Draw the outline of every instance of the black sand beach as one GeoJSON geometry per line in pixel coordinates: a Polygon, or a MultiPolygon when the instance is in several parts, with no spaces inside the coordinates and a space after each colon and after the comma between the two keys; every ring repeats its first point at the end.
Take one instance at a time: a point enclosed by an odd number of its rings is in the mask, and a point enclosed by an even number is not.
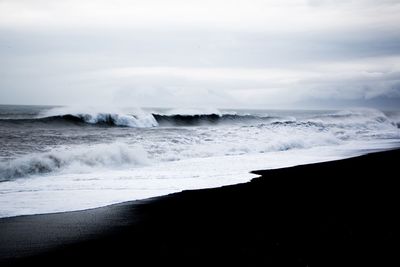
{"type": "Polygon", "coordinates": [[[350,159],[267,171],[257,171],[261,176],[248,183],[212,189],[187,191],[144,201],[130,202],[92,210],[66,213],[0,219],[0,266],[55,266],[67,264],[71,266],[106,264],[117,266],[145,266],[154,264],[193,265],[203,266],[213,264],[238,264],[244,266],[399,266],[399,221],[398,216],[399,190],[397,178],[400,149],[350,159]]]}

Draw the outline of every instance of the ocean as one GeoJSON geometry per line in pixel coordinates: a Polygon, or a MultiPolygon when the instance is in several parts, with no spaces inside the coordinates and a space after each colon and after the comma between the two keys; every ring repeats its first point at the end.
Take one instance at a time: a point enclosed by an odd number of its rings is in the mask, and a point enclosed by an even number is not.
{"type": "Polygon", "coordinates": [[[185,190],[216,187],[246,182],[258,176],[249,172],[253,170],[280,168],[345,158],[397,147],[400,143],[400,111],[380,111],[375,109],[321,110],[249,110],[227,109],[184,109],[85,107],[23,106],[0,105],[0,217],[5,217],[89,209],[112,204],[164,195],[185,190]]]}

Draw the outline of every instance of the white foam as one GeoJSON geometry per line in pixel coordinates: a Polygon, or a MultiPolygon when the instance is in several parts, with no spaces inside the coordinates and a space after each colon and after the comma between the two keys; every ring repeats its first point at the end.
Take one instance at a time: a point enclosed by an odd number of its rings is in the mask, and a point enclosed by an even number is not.
{"type": "Polygon", "coordinates": [[[58,149],[45,153],[39,153],[29,154],[7,162],[0,162],[0,180],[22,177],[39,174],[54,172],[77,173],[92,171],[98,169],[119,168],[125,166],[138,166],[148,164],[149,160],[145,151],[139,147],[129,147],[125,144],[119,143],[114,143],[110,144],[102,144],[87,146],[58,149]]]}
{"type": "Polygon", "coordinates": [[[211,115],[213,114],[218,115],[222,115],[221,111],[217,109],[213,108],[181,108],[179,109],[172,109],[168,110],[163,114],[161,115],[186,115],[190,116],[197,115],[211,115]]]}
{"type": "MultiPolygon", "coordinates": [[[[90,146],[85,144],[75,147],[57,148],[47,153],[26,155],[0,166],[0,171],[12,178],[21,174],[40,174],[24,179],[17,179],[0,183],[0,217],[74,210],[92,208],[125,201],[157,196],[188,189],[206,188],[245,182],[254,177],[249,171],[259,169],[268,169],[336,159],[376,150],[398,146],[400,131],[396,124],[382,113],[374,110],[355,110],[303,118],[287,123],[266,124],[257,122],[250,125],[223,125],[173,128],[135,129],[117,129],[119,142],[108,144],[90,146]],[[40,167],[45,174],[39,172],[40,167]]],[[[108,140],[110,134],[116,130],[107,128],[99,141],[108,140]]],[[[51,116],[70,114],[64,110],[51,116]]]]}
{"type": "Polygon", "coordinates": [[[358,109],[354,109],[344,110],[329,114],[320,115],[310,119],[308,121],[321,123],[326,124],[349,125],[347,126],[355,125],[375,123],[380,124],[384,124],[389,122],[388,118],[384,113],[380,111],[375,109],[360,108],[358,109]]]}
{"type": "Polygon", "coordinates": [[[46,111],[40,114],[38,118],[43,118],[48,117],[70,115],[75,116],[84,120],[85,122],[93,124],[108,122],[111,120],[114,124],[118,126],[135,127],[154,127],[159,125],[151,113],[147,113],[140,109],[136,109],[132,110],[131,114],[127,114],[120,110],[115,108],[103,107],[58,107],[46,111]]]}
{"type": "Polygon", "coordinates": [[[134,168],[122,170],[109,170],[80,174],[63,174],[32,178],[28,180],[23,179],[1,183],[0,192],[0,217],[6,217],[27,214],[36,214],[87,209],[127,201],[163,195],[184,190],[216,187],[226,185],[246,182],[257,176],[248,172],[251,170],[276,168],[336,159],[340,157],[330,151],[318,149],[313,149],[308,151],[300,150],[287,151],[253,155],[242,155],[185,160],[172,162],[165,162],[140,168],[134,168]]]}
{"type": "MultiPolygon", "coordinates": [[[[120,139],[119,143],[88,148],[83,144],[81,148],[77,147],[69,147],[63,150],[57,149],[49,153],[28,155],[11,161],[8,165],[0,162],[0,173],[6,178],[56,171],[71,172],[93,168],[90,166],[109,168],[123,168],[128,164],[135,164],[135,160],[142,162],[145,158],[149,158],[154,162],[184,160],[194,158],[201,158],[238,155],[248,155],[295,149],[304,149],[323,146],[346,145],[355,141],[392,140],[400,139],[400,132],[398,127],[385,117],[379,120],[373,118],[385,116],[381,113],[372,111],[366,115],[361,114],[345,113],[323,115],[328,118],[324,121],[322,116],[313,119],[322,123],[309,124],[312,120],[308,119],[289,123],[242,125],[229,125],[190,127],[178,129],[159,128],[128,132],[124,131],[124,138],[120,139]],[[93,152],[92,157],[96,158],[95,163],[86,164],[84,160],[88,149],[93,152]],[[105,161],[96,160],[100,157],[114,157],[119,160],[110,159],[105,161]],[[351,117],[346,123],[337,116],[351,117]],[[335,123],[327,121],[332,118],[339,121],[335,123]],[[351,116],[360,116],[363,123],[358,119],[351,116]],[[131,158],[139,155],[141,159],[131,158]],[[128,160],[124,164],[125,156],[128,160]],[[145,151],[140,152],[140,148],[145,151]]],[[[108,138],[107,131],[101,138],[108,138]]]]}

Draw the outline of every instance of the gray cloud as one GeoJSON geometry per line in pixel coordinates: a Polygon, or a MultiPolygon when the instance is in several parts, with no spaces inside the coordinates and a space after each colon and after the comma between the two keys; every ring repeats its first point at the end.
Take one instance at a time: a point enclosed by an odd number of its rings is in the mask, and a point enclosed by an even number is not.
{"type": "Polygon", "coordinates": [[[106,1],[68,1],[61,3],[50,1],[11,1],[1,0],[0,5],[0,79],[0,103],[43,104],[118,104],[144,106],[172,106],[257,107],[296,108],[318,103],[325,107],[330,103],[335,106],[373,104],[384,107],[389,102],[395,105],[400,95],[400,22],[397,15],[400,8],[398,1],[295,1],[295,6],[289,1],[255,1],[251,4],[247,1],[238,0],[235,7],[225,1],[207,2],[203,3],[172,1],[167,6],[165,2],[153,0],[145,3],[134,1],[118,1],[113,5],[106,1]]]}

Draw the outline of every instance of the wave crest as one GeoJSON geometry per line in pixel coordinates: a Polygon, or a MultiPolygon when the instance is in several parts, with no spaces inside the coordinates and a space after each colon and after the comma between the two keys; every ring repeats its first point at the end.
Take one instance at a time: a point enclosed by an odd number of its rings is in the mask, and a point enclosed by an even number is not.
{"type": "Polygon", "coordinates": [[[69,121],[80,121],[91,124],[99,124],[99,125],[103,124],[112,126],[131,127],[137,128],[154,127],[158,126],[157,122],[151,114],[141,115],[142,116],[135,115],[131,115],[111,113],[98,113],[94,114],[67,114],[60,117],[69,121]]]}
{"type": "Polygon", "coordinates": [[[78,147],[71,149],[55,150],[50,152],[30,154],[7,162],[0,162],[0,181],[10,180],[10,179],[45,173],[56,172],[85,172],[93,169],[106,168],[117,168],[123,166],[127,167],[145,165],[149,163],[147,153],[139,147],[131,148],[124,144],[120,143],[113,143],[111,144],[101,144],[89,147],[82,148],[78,147]]]}
{"type": "Polygon", "coordinates": [[[60,107],[62,108],[55,108],[47,111],[40,115],[38,119],[52,120],[63,119],[69,121],[82,122],[92,124],[104,124],[113,126],[136,127],[152,127],[159,126],[157,122],[152,115],[153,114],[146,113],[139,109],[135,110],[134,114],[126,114],[118,110],[109,108],[98,112],[98,109],[92,108],[60,107]]]}
{"type": "Polygon", "coordinates": [[[140,128],[163,126],[186,126],[209,125],[225,124],[254,125],[279,125],[295,126],[299,124],[304,125],[315,125],[327,127],[337,127],[342,128],[371,126],[375,127],[379,127],[383,125],[400,126],[398,118],[389,117],[384,113],[378,110],[372,109],[357,109],[327,113],[323,113],[311,116],[302,116],[296,117],[280,115],[281,116],[273,116],[266,114],[239,114],[230,112],[226,113],[222,113],[217,110],[172,110],[165,113],[152,113],[137,109],[135,111],[127,113],[119,110],[105,109],[78,108],[64,108],[55,108],[47,111],[39,116],[35,119],[6,119],[0,120],[1,123],[7,123],[22,124],[26,123],[63,124],[67,123],[72,124],[84,124],[140,128]]]}

